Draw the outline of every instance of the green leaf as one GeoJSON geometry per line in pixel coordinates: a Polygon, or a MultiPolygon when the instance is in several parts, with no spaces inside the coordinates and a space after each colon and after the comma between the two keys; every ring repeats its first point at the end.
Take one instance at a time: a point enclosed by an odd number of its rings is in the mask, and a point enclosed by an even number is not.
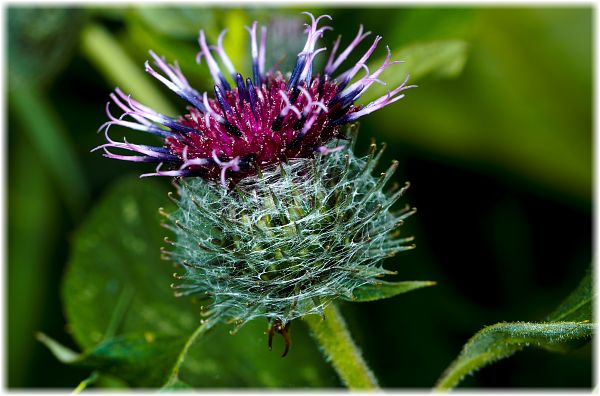
{"type": "MultiPolygon", "coordinates": [[[[468,44],[461,40],[437,40],[428,42],[413,44],[402,48],[392,53],[391,60],[399,60],[405,63],[390,66],[378,78],[386,82],[385,86],[378,84],[373,84],[367,92],[361,97],[361,101],[367,103],[385,94],[401,84],[410,73],[409,83],[417,82],[427,77],[443,79],[456,78],[462,71],[467,60],[468,44]]],[[[369,64],[369,70],[376,70],[385,60],[382,58],[369,64]]]]}
{"type": "Polygon", "coordinates": [[[432,281],[409,281],[395,282],[379,281],[375,283],[363,285],[353,291],[353,298],[349,301],[360,302],[366,302],[389,298],[394,296],[424,287],[436,285],[436,282],[432,281]]]}
{"type": "Polygon", "coordinates": [[[396,18],[390,24],[390,30],[385,37],[395,41],[395,43],[409,43],[417,40],[452,39],[463,39],[470,40],[477,30],[477,17],[482,9],[475,7],[429,7],[425,6],[404,9],[399,13],[396,14],[396,18]]]}
{"type": "Polygon", "coordinates": [[[99,388],[103,388],[105,390],[112,390],[110,389],[119,390],[123,390],[129,388],[128,384],[120,378],[113,375],[108,374],[104,373],[99,373],[98,378],[95,383],[95,387],[99,388]]]}
{"type": "Polygon", "coordinates": [[[172,281],[173,265],[160,259],[159,247],[164,244],[163,238],[167,235],[167,231],[159,226],[160,221],[158,210],[160,206],[168,207],[167,190],[155,180],[140,180],[136,178],[127,178],[120,181],[103,199],[100,205],[95,208],[75,235],[67,271],[63,281],[62,293],[69,328],[78,344],[85,350],[97,344],[115,333],[111,320],[124,295],[130,295],[130,300],[116,333],[141,332],[185,336],[193,330],[199,320],[196,313],[199,308],[182,299],[175,299],[169,286],[172,281]]]}
{"type": "MultiPolygon", "coordinates": [[[[200,67],[195,61],[198,50],[197,37],[192,40],[175,39],[148,28],[138,14],[132,13],[129,18],[124,34],[116,37],[124,52],[136,62],[138,73],[143,74],[143,62],[149,59],[148,49],[152,49],[157,55],[162,56],[170,63],[177,62],[186,78],[195,89],[209,88],[212,79],[208,67],[200,67]]],[[[156,82],[151,77],[148,81],[157,89],[167,94],[169,98],[173,97],[170,91],[156,82]]],[[[185,107],[184,101],[179,100],[175,103],[180,111],[185,107]]],[[[165,110],[165,114],[175,115],[170,110],[165,110]]],[[[213,39],[206,39],[216,43],[216,34],[213,39]]],[[[139,97],[145,100],[144,95],[139,97]]],[[[211,36],[207,31],[207,36],[211,36]]]]}
{"type": "Polygon", "coordinates": [[[162,387],[160,391],[162,392],[166,392],[174,390],[176,390],[181,391],[179,390],[193,389],[190,385],[182,381],[177,377],[173,377],[162,387]]]}
{"type": "MultiPolygon", "coordinates": [[[[167,213],[173,210],[166,195],[167,187],[154,179],[125,178],[114,185],[103,198],[74,236],[71,254],[62,289],[65,310],[69,329],[83,351],[93,351],[118,333],[118,338],[150,333],[158,340],[173,340],[172,352],[178,356],[191,335],[200,323],[200,305],[188,299],[175,298],[171,289],[173,264],[160,259],[159,247],[168,231],[160,225],[158,210],[162,205],[167,213]]],[[[163,375],[168,387],[183,382],[195,387],[289,387],[308,386],[321,388],[339,385],[333,370],[324,362],[302,323],[292,323],[292,349],[285,359],[280,358],[282,339],[275,336],[273,353],[268,350],[266,332],[268,328],[268,320],[256,320],[247,324],[234,335],[229,334],[230,327],[221,325],[197,338],[182,364],[177,377],[171,379],[173,361],[166,359],[154,362],[152,367],[146,366],[149,359],[140,353],[128,361],[129,370],[137,373],[149,369],[154,370],[153,379],[163,375]]],[[[122,379],[119,370],[112,369],[108,359],[97,363],[102,375],[107,372],[122,379]]],[[[127,373],[127,382],[132,386],[140,386],[145,377],[127,373]]],[[[164,351],[162,344],[154,343],[159,349],[164,351]]]]}
{"type": "Polygon", "coordinates": [[[247,70],[251,67],[248,54],[242,50],[248,46],[248,34],[244,26],[249,26],[252,24],[245,10],[237,9],[232,9],[224,15],[224,25],[228,29],[223,42],[225,50],[229,56],[232,63],[236,66],[237,70],[247,70]]]}
{"type": "MultiPolygon", "coordinates": [[[[478,31],[468,39],[468,65],[459,78],[449,81],[416,81],[420,88],[406,91],[406,97],[399,103],[363,119],[363,128],[377,130],[388,143],[407,146],[437,160],[472,168],[482,168],[504,182],[528,186],[531,192],[541,188],[556,199],[589,208],[593,194],[593,69],[593,13],[591,9],[490,9],[483,8],[478,11],[473,23],[478,31]],[[573,111],[563,111],[566,102],[573,111]],[[414,115],[430,114],[423,118],[414,115]]],[[[412,62],[393,66],[388,69],[412,71],[412,62]]],[[[378,88],[375,83],[369,90],[378,88]]]]}
{"type": "Polygon", "coordinates": [[[123,48],[119,41],[100,24],[88,24],[81,33],[81,49],[89,61],[97,68],[110,84],[119,86],[123,91],[143,100],[144,104],[164,114],[177,114],[172,105],[163,96],[160,91],[149,76],[145,75],[142,61],[138,65],[123,48]]]}
{"type": "Polygon", "coordinates": [[[17,118],[22,132],[30,141],[35,151],[34,155],[41,158],[60,191],[65,202],[74,217],[80,216],[88,198],[87,186],[80,162],[66,131],[45,94],[45,89],[72,57],[80,30],[87,17],[85,10],[72,8],[56,8],[16,7],[8,7],[8,63],[10,75],[8,89],[11,114],[17,118]]]}
{"type": "Polygon", "coordinates": [[[82,214],[85,203],[89,197],[88,186],[78,157],[74,149],[74,145],[50,102],[37,86],[24,81],[19,84],[20,89],[10,90],[9,99],[10,107],[20,124],[22,130],[27,136],[36,152],[43,162],[45,167],[53,178],[54,182],[59,188],[64,200],[74,217],[78,217],[82,214]]]}
{"type": "Polygon", "coordinates": [[[27,88],[19,85],[23,83],[37,87],[48,84],[71,58],[81,28],[86,18],[86,12],[83,8],[37,7],[18,7],[14,6],[8,8],[8,62],[10,77],[10,90],[27,88]]]}
{"type": "Polygon", "coordinates": [[[554,345],[575,340],[591,338],[595,325],[590,323],[578,322],[549,322],[545,323],[501,323],[486,327],[469,340],[456,360],[450,365],[436,385],[436,390],[448,390],[456,386],[464,376],[493,362],[511,355],[527,346],[535,346],[552,350],[554,345]]]}
{"type": "Polygon", "coordinates": [[[414,81],[417,81],[426,77],[444,78],[448,79],[455,78],[462,72],[467,59],[468,44],[464,41],[460,40],[444,40],[410,45],[399,50],[396,55],[398,59],[403,60],[414,81]]]}
{"type": "Polygon", "coordinates": [[[203,29],[212,37],[217,30],[214,13],[211,9],[205,8],[193,7],[171,6],[167,7],[152,5],[150,6],[138,5],[134,7],[134,11],[141,19],[144,23],[147,29],[154,30],[164,35],[180,39],[189,39],[194,40],[198,38],[199,30],[203,29]]]}
{"type": "Polygon", "coordinates": [[[267,337],[268,323],[266,319],[252,321],[245,325],[234,335],[230,334],[228,326],[220,325],[198,339],[191,349],[181,368],[179,375],[180,380],[194,387],[221,387],[230,388],[235,387],[302,388],[327,388],[341,385],[330,365],[325,362],[310,336],[304,322],[299,320],[293,321],[290,328],[291,348],[287,356],[282,359],[281,354],[283,350],[283,338],[279,336],[274,337],[272,352],[267,348],[267,337]]]}
{"type": "Polygon", "coordinates": [[[547,318],[548,321],[580,321],[591,320],[593,309],[592,303],[594,295],[592,276],[592,272],[590,269],[584,277],[578,286],[547,318]]]}
{"type": "Polygon", "coordinates": [[[76,361],[79,357],[78,353],[63,345],[42,333],[37,333],[36,338],[46,346],[53,354],[58,360],[66,364],[70,364],[76,361]]]}
{"type": "Polygon", "coordinates": [[[45,163],[38,155],[32,155],[34,149],[26,137],[13,128],[9,119],[6,127],[10,132],[11,148],[8,157],[6,197],[8,206],[6,211],[7,227],[6,286],[8,290],[6,297],[7,308],[6,325],[7,334],[10,341],[6,343],[6,365],[8,369],[7,387],[24,387],[31,370],[28,364],[32,361],[35,344],[31,342],[35,333],[43,322],[46,306],[39,302],[45,300],[49,294],[54,292],[48,280],[55,269],[53,262],[61,237],[59,233],[50,232],[46,230],[61,229],[61,212],[56,190],[45,163]],[[31,168],[39,171],[31,172],[31,168]]]}
{"type": "Polygon", "coordinates": [[[500,323],[486,327],[473,336],[465,345],[457,358],[444,372],[436,385],[435,389],[442,391],[452,389],[467,375],[495,361],[512,355],[528,346],[534,346],[551,351],[566,351],[571,346],[580,346],[582,342],[588,341],[592,336],[595,329],[595,324],[590,322],[592,317],[591,302],[593,298],[593,291],[590,272],[588,272],[577,288],[549,317],[553,321],[537,323],[518,322],[512,323],[500,323]]]}
{"type": "MultiPolygon", "coordinates": [[[[150,49],[160,56],[164,56],[169,63],[177,62],[189,82],[197,90],[212,90],[212,78],[206,65],[199,67],[196,61],[196,56],[199,50],[198,41],[199,30],[203,30],[209,43],[216,44],[222,26],[227,27],[228,31],[224,38],[224,45],[232,61],[238,70],[246,70],[237,61],[241,55],[245,61],[247,55],[248,35],[244,28],[249,22],[233,25],[224,22],[223,16],[239,14],[239,10],[228,10],[224,12],[214,9],[203,7],[164,7],[136,5],[127,15],[125,34],[119,37],[119,41],[130,56],[140,60],[140,67],[143,61],[148,59],[148,50],[150,49]],[[243,46],[230,47],[228,41],[233,38],[239,45],[239,39],[244,38],[243,46]]],[[[185,102],[177,101],[178,108],[184,110],[185,102]]],[[[179,114],[166,112],[166,114],[173,115],[179,114]]]]}
{"type": "Polygon", "coordinates": [[[74,352],[48,337],[42,334],[38,334],[38,339],[46,345],[61,362],[72,365],[96,369],[123,379],[129,383],[144,387],[158,387],[166,382],[168,374],[163,368],[173,366],[183,345],[184,340],[180,337],[164,336],[158,336],[152,333],[132,334],[120,336],[106,340],[80,354],[74,352]]]}

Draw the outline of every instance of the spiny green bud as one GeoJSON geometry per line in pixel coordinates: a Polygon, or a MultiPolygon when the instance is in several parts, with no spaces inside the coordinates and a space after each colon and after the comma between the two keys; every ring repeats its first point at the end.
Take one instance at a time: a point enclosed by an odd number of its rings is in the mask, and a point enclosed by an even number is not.
{"type": "Polygon", "coordinates": [[[322,313],[325,306],[334,299],[352,300],[354,290],[392,272],[382,267],[381,260],[401,251],[413,248],[412,238],[399,238],[398,226],[415,211],[407,206],[395,213],[390,211],[391,206],[403,195],[408,185],[396,191],[384,192],[383,188],[397,168],[396,160],[381,176],[372,176],[383,151],[372,145],[367,157],[357,158],[352,151],[352,140],[340,150],[316,155],[312,158],[295,159],[259,171],[256,176],[244,178],[231,190],[199,178],[181,179],[178,186],[178,209],[168,216],[170,227],[176,235],[173,249],[165,253],[184,270],[175,276],[180,280],[174,286],[177,295],[196,295],[207,299],[206,320],[236,323],[234,331],[246,322],[257,317],[265,317],[280,328],[296,318],[313,313],[322,313]]]}

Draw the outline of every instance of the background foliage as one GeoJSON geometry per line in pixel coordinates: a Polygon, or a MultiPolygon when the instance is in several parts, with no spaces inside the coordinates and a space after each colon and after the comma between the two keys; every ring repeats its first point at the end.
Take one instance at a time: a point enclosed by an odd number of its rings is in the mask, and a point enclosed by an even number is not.
{"type": "MultiPolygon", "coordinates": [[[[400,59],[407,60],[397,77],[410,70],[419,88],[410,91],[402,101],[370,116],[362,122],[357,150],[366,150],[371,137],[389,144],[382,164],[398,158],[397,182],[412,181],[407,197],[420,211],[404,225],[416,236],[417,249],[387,260],[387,267],[398,271],[397,280],[434,279],[438,285],[387,300],[341,306],[351,330],[383,387],[431,387],[473,334],[498,322],[542,321],[579,283],[592,259],[592,11],[590,7],[552,8],[397,8],[366,9],[312,8],[311,12],[332,14],[336,32],[327,36],[330,43],[338,32],[349,41],[359,24],[380,35],[400,59]]],[[[167,180],[137,180],[134,176],[148,168],[109,160],[87,152],[104,140],[94,132],[105,120],[104,107],[115,84],[167,114],[178,114],[183,104],[142,73],[149,48],[171,60],[177,59],[192,84],[202,90],[210,89],[207,70],[195,64],[197,29],[204,28],[213,42],[221,28],[229,27],[228,42],[239,66],[248,61],[248,40],[243,25],[255,19],[266,21],[273,17],[281,35],[292,39],[274,41],[268,52],[276,61],[280,54],[296,52],[302,38],[289,22],[301,20],[296,9],[221,9],[148,7],[140,5],[121,8],[51,9],[8,7],[8,279],[8,386],[13,387],[75,387],[91,370],[62,364],[34,336],[40,330],[78,352],[94,336],[93,329],[78,330],[77,323],[67,323],[60,294],[67,261],[81,259],[94,270],[113,263],[121,245],[130,243],[118,231],[127,227],[127,210],[104,213],[106,231],[113,240],[102,257],[80,257],[86,246],[80,237],[94,217],[93,209],[123,175],[139,207],[168,206],[166,195],[143,194],[145,190],[168,191],[167,180]]],[[[197,348],[208,348],[201,386],[340,386],[336,376],[321,360],[301,321],[293,327],[294,345],[290,355],[281,361],[277,351],[267,352],[263,323],[256,322],[231,337],[223,327],[197,348]],[[255,370],[245,371],[234,365],[251,361],[255,370]]],[[[461,384],[466,387],[591,387],[591,346],[562,355],[531,348],[484,369],[461,384]]],[[[158,260],[158,252],[142,263],[131,257],[132,267],[123,269],[153,279],[133,286],[147,288],[131,302],[177,320],[197,320],[195,307],[178,300],[181,311],[146,303],[168,291],[170,266],[158,260]],[[157,272],[144,273],[143,264],[157,272]]],[[[86,271],[64,283],[91,295],[97,287],[112,287],[100,278],[85,280],[86,271]]],[[[85,298],[65,307],[85,315],[85,298]]],[[[96,318],[104,330],[112,321],[111,311],[96,318]]],[[[149,234],[159,216],[144,217],[149,234]]],[[[106,375],[101,385],[122,384],[106,375]]],[[[161,236],[152,234],[138,238],[144,243],[161,236]]],[[[141,333],[136,341],[152,339],[152,334],[141,333]]],[[[135,329],[136,321],[119,324],[135,329]]]]}

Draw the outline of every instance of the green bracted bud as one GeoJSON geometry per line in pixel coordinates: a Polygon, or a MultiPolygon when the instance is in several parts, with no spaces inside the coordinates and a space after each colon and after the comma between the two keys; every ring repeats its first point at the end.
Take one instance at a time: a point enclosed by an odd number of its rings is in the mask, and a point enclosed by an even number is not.
{"type": "Polygon", "coordinates": [[[398,229],[404,219],[416,211],[407,206],[395,213],[390,212],[390,208],[403,194],[408,186],[394,192],[381,191],[397,167],[397,161],[379,177],[373,177],[372,172],[382,153],[372,149],[367,157],[357,158],[352,151],[353,138],[343,148],[316,155],[311,159],[296,159],[262,170],[255,176],[242,179],[232,190],[199,178],[180,179],[178,207],[169,217],[176,240],[168,256],[182,266],[183,272],[177,275],[176,295],[195,295],[206,299],[208,307],[206,313],[208,320],[233,322],[238,328],[251,319],[264,316],[281,327],[298,317],[314,313],[322,313],[327,303],[339,298],[351,300],[356,288],[377,282],[384,275],[394,273],[381,267],[382,259],[413,247],[411,238],[401,238],[398,229]]]}

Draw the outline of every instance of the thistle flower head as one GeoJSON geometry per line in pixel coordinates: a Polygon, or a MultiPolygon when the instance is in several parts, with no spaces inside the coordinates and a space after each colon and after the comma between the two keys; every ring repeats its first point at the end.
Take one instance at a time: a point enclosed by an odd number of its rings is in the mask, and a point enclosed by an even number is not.
{"type": "Polygon", "coordinates": [[[320,313],[331,300],[339,298],[352,300],[355,288],[377,282],[377,278],[392,273],[381,266],[380,261],[401,251],[413,248],[411,237],[401,237],[397,229],[414,210],[406,206],[396,213],[390,213],[389,208],[401,198],[407,187],[384,193],[382,189],[397,168],[397,161],[377,179],[371,174],[384,149],[377,153],[373,144],[368,156],[358,159],[347,144],[341,150],[330,155],[318,154],[310,159],[295,159],[241,180],[234,190],[228,191],[219,185],[196,178],[183,179],[179,187],[178,210],[171,214],[164,214],[170,220],[167,226],[176,234],[176,241],[167,240],[175,249],[162,251],[166,258],[182,264],[183,272],[174,276],[180,281],[173,285],[177,295],[194,295],[206,299],[211,305],[205,313],[211,321],[230,321],[240,326],[255,317],[268,317],[272,323],[287,323],[295,318],[314,313],[320,313]]]}
{"type": "Polygon", "coordinates": [[[268,317],[276,331],[284,333],[290,320],[308,314],[321,312],[330,301],[337,298],[352,299],[355,290],[390,272],[379,264],[383,258],[412,247],[410,238],[400,238],[397,228],[413,211],[407,206],[394,214],[389,209],[402,195],[406,187],[394,192],[383,192],[383,188],[394,172],[397,162],[378,178],[371,175],[380,157],[373,145],[367,158],[356,157],[352,150],[355,135],[348,124],[403,97],[403,91],[411,87],[404,83],[364,107],[354,102],[374,83],[382,83],[377,77],[393,63],[389,47],[384,62],[374,71],[365,66],[382,38],[377,35],[355,63],[345,71],[338,72],[343,63],[369,34],[361,26],[353,40],[341,51],[340,37],[334,43],[323,69],[316,74],[313,69],[315,58],[327,51],[317,45],[324,33],[332,28],[322,25],[329,15],[317,17],[306,12],[311,21],[306,26],[306,43],[298,54],[294,68],[288,75],[265,67],[267,32],[255,23],[249,28],[253,68],[250,77],[245,78],[234,67],[223,47],[224,32],[219,36],[216,46],[209,47],[204,32],[200,31],[198,60],[207,64],[214,81],[213,93],[201,93],[192,88],[176,63],[172,65],[150,51],[155,66],[146,61],[146,71],[188,102],[187,114],[174,118],[158,113],[117,89],[110,98],[124,112],[116,118],[106,106],[110,120],[103,125],[108,143],[100,146],[106,157],[138,162],[157,162],[157,171],[146,175],[177,176],[177,209],[165,224],[176,236],[175,241],[165,240],[173,247],[162,251],[165,257],[181,265],[182,271],[176,273],[176,295],[198,295],[209,303],[206,315],[212,323],[224,320],[242,324],[256,317],[268,317]],[[164,140],[161,147],[113,141],[107,133],[113,124],[156,135],[164,140]],[[114,153],[114,148],[129,151],[130,155],[114,153]]]}
{"type": "Polygon", "coordinates": [[[355,101],[374,83],[385,84],[377,78],[387,68],[396,62],[390,60],[391,54],[389,47],[384,62],[373,72],[365,65],[382,39],[377,35],[357,62],[340,74],[340,67],[349,56],[370,33],[359,28],[357,34],[348,46],[340,52],[340,37],[334,42],[323,70],[317,73],[313,69],[316,56],[324,56],[326,48],[317,48],[319,40],[330,27],[322,25],[331,16],[323,15],[317,18],[306,12],[311,22],[306,25],[306,43],[299,53],[293,71],[285,75],[273,68],[265,70],[267,30],[264,26],[259,29],[255,21],[249,29],[252,60],[252,76],[246,78],[235,69],[223,46],[224,30],[220,35],[215,46],[208,45],[204,32],[200,31],[198,61],[206,64],[214,81],[214,91],[201,93],[191,87],[177,64],[168,64],[166,60],[150,51],[154,66],[147,61],[145,65],[146,71],[165,85],[188,103],[187,114],[175,118],[157,112],[135,100],[118,89],[110,96],[113,102],[123,113],[117,117],[112,114],[109,101],[107,105],[108,121],[103,126],[108,143],[99,146],[106,157],[137,162],[154,162],[159,164],[155,172],[143,175],[176,176],[195,176],[218,181],[225,187],[229,186],[228,178],[236,182],[247,176],[256,175],[258,169],[278,164],[287,159],[311,158],[317,153],[328,153],[339,148],[327,146],[333,139],[346,139],[343,126],[402,98],[404,90],[410,88],[405,81],[386,95],[364,106],[357,105],[355,101]],[[150,146],[112,140],[108,134],[111,125],[118,125],[160,136],[163,140],[163,146],[150,146]],[[114,149],[126,150],[129,154],[114,153],[114,149]]]}

